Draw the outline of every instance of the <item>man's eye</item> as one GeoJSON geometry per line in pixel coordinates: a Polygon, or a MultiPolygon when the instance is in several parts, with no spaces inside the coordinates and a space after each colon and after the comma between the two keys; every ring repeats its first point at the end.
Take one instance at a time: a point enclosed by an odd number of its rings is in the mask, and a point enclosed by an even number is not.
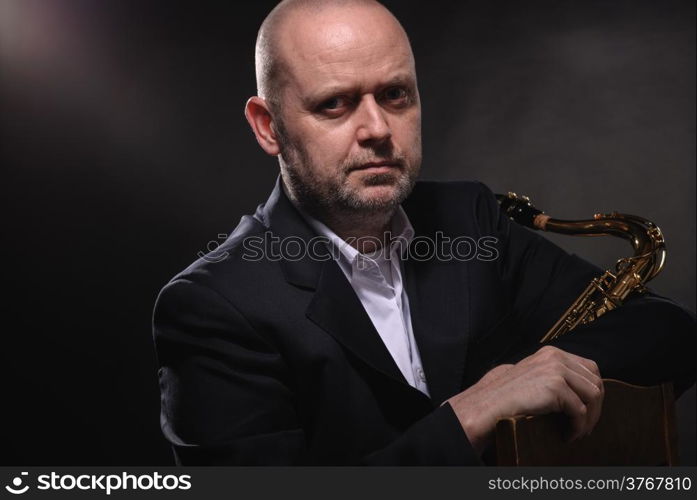
{"type": "Polygon", "coordinates": [[[323,102],[320,107],[323,110],[336,110],[342,107],[347,105],[346,99],[341,97],[335,97],[323,102]]]}
{"type": "Polygon", "coordinates": [[[399,101],[407,99],[408,95],[407,91],[403,88],[399,87],[393,87],[385,90],[384,96],[387,100],[392,101],[399,101]]]}

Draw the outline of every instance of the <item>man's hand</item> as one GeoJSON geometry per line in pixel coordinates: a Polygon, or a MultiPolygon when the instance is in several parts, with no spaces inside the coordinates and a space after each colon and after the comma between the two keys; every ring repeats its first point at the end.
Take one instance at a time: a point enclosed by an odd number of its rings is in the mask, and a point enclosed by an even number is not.
{"type": "Polygon", "coordinates": [[[604,390],[598,367],[594,361],[580,357],[550,346],[546,346],[514,365],[501,365],[491,370],[476,384],[447,400],[454,410],[473,447],[481,453],[489,440],[498,419],[522,414],[529,415],[563,412],[570,417],[572,426],[572,440],[590,433],[600,416],[604,390]]]}

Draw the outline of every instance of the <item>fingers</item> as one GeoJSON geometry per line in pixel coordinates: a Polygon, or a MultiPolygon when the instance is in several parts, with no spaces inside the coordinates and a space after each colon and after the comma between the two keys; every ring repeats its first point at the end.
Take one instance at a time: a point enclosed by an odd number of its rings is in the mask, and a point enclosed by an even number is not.
{"type": "Polygon", "coordinates": [[[597,387],[601,392],[603,391],[602,380],[597,364],[593,361],[561,350],[551,346],[546,346],[537,351],[533,356],[526,358],[536,363],[542,362],[548,364],[561,363],[581,376],[597,387]]]}
{"type": "Polygon", "coordinates": [[[586,377],[571,369],[568,369],[564,375],[565,379],[570,387],[580,398],[585,403],[590,403],[595,401],[601,396],[601,390],[598,385],[586,377]]]}
{"type": "Polygon", "coordinates": [[[580,434],[577,437],[588,435],[594,428],[600,417],[604,392],[602,388],[602,380],[598,385],[584,376],[573,370],[569,370],[565,375],[565,379],[570,388],[580,399],[586,407],[586,414],[583,429],[579,429],[580,434]]]}
{"type": "Polygon", "coordinates": [[[588,409],[586,405],[574,390],[572,390],[564,377],[556,377],[549,380],[549,390],[553,393],[553,398],[556,402],[556,411],[560,411],[566,414],[570,419],[572,431],[569,440],[572,441],[586,434],[588,409]]]}
{"type": "Polygon", "coordinates": [[[562,356],[559,360],[563,363],[570,369],[574,371],[581,376],[585,378],[594,385],[599,388],[603,384],[596,364],[590,360],[585,360],[576,356],[572,358],[562,356]],[[595,370],[588,369],[591,363],[595,370]],[[586,362],[579,361],[579,359],[586,362]]]}
{"type": "Polygon", "coordinates": [[[589,434],[595,426],[600,417],[604,392],[603,384],[597,364],[593,361],[561,350],[551,346],[545,346],[533,355],[526,359],[529,366],[537,366],[548,372],[548,376],[553,379],[557,376],[562,376],[569,388],[582,403],[585,408],[584,412],[577,407],[577,400],[568,395],[566,388],[553,386],[558,392],[559,400],[565,404],[563,411],[572,417],[573,439],[589,434]]]}
{"type": "Polygon", "coordinates": [[[600,418],[602,407],[602,403],[604,396],[604,388],[599,369],[596,363],[592,360],[549,346],[549,350],[574,373],[569,375],[568,380],[572,388],[586,404],[588,410],[587,415],[587,425],[585,434],[589,434],[595,426],[600,418]]]}

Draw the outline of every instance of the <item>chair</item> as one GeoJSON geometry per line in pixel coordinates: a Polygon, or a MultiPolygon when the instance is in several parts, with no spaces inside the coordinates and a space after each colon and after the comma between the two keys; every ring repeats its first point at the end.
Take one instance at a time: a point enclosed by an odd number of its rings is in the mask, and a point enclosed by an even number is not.
{"type": "Polygon", "coordinates": [[[562,413],[536,416],[518,416],[499,420],[496,429],[496,464],[503,466],[623,465],[678,465],[677,438],[675,419],[675,402],[672,383],[648,387],[635,386],[616,380],[604,379],[605,395],[601,416],[591,435],[568,444],[564,439],[569,429],[568,419],[562,413]]]}

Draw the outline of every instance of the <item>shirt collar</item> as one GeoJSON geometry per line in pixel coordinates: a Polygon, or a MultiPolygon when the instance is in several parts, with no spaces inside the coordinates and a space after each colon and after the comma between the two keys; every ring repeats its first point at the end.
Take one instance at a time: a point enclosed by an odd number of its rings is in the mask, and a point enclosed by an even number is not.
{"type": "MultiPolygon", "coordinates": [[[[414,229],[405,211],[400,204],[395,212],[391,220],[390,229],[390,235],[391,241],[389,250],[391,255],[397,254],[404,257],[409,245],[414,237],[414,229]]],[[[339,253],[337,257],[350,265],[352,265],[360,254],[357,249],[341,238],[325,224],[313,217],[296,205],[296,207],[309,224],[319,235],[327,238],[331,244],[339,253]]],[[[381,256],[385,257],[384,248],[372,254],[365,254],[366,257],[375,259],[381,256]]]]}

